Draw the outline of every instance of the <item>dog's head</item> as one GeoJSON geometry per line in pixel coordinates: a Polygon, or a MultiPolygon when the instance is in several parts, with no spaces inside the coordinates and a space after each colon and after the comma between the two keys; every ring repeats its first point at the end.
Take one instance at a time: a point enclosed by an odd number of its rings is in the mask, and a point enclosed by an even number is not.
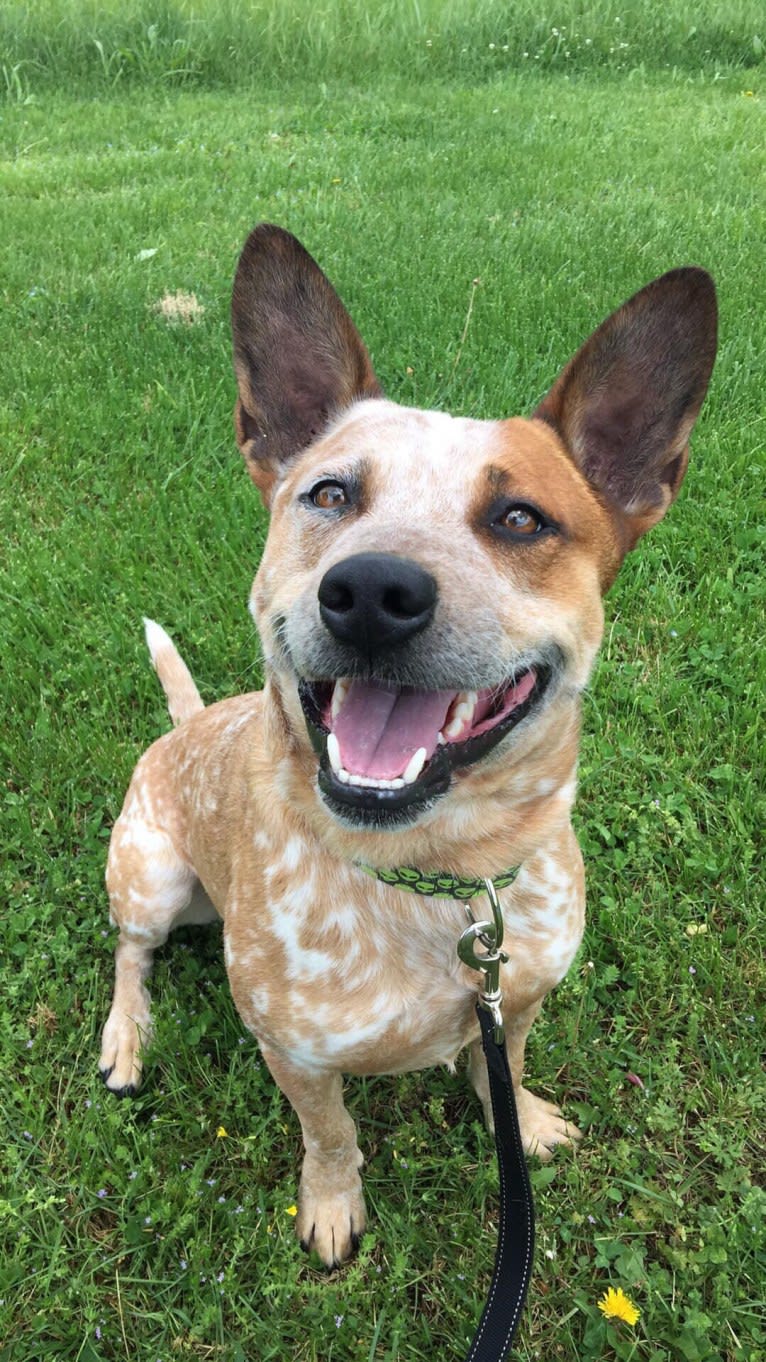
{"type": "Polygon", "coordinates": [[[601,600],[626,553],[674,500],[687,467],[689,435],[705,394],[715,355],[716,305],[712,280],[701,268],[676,269],[649,284],[607,319],[574,356],[530,418],[482,421],[405,408],[384,399],[361,338],[331,285],[298,241],[280,228],[261,224],[249,237],[237,268],[233,300],[234,358],[239,394],[234,417],[239,447],[271,513],[271,529],[250,600],[273,680],[293,725],[316,752],[319,794],[334,815],[348,826],[382,828],[414,823],[454,788],[492,765],[523,759],[555,726],[587,681],[604,627],[601,600]]]}

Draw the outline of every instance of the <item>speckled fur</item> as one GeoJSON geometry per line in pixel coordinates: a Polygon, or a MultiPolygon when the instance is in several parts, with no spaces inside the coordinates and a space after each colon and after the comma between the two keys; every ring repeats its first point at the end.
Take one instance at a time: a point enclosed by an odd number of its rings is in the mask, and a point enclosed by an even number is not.
{"type": "MultiPolygon", "coordinates": [[[[584,868],[569,818],[575,791],[581,696],[604,627],[601,598],[630,542],[662,514],[677,485],[663,498],[618,507],[584,472],[552,418],[480,422],[401,408],[380,397],[363,350],[354,356],[363,379],[322,434],[288,457],[286,434],[274,455],[262,453],[255,426],[265,399],[236,348],[240,393],[237,426],[241,447],[271,510],[271,530],[250,600],[267,659],[265,689],[203,708],[189,675],[165,632],[149,625],[151,653],[179,726],[156,742],[139,762],[112,837],[107,872],[112,918],[120,928],[114,1003],[104,1031],[101,1065],[108,1087],[124,1094],[137,1086],[151,1023],[146,981],[154,951],[178,923],[223,918],[226,966],[236,1007],[301,1121],[305,1150],[296,1228],[328,1265],[346,1258],[366,1225],[355,1128],[343,1105],[341,1075],[394,1073],[453,1062],[469,1045],[471,1077],[489,1115],[487,1084],[477,1051],[476,978],[455,956],[465,910],[451,899],[421,899],[367,877],[355,862],[489,877],[521,863],[518,880],[501,894],[509,959],[502,979],[509,1048],[525,1147],[545,1158],[580,1135],[558,1110],[521,1087],[525,1039],[543,998],[567,972],[581,940],[584,912],[584,868]],[[317,764],[297,697],[296,672],[306,674],[323,642],[316,588],[329,566],[364,549],[416,558],[439,583],[439,609],[426,644],[437,688],[449,675],[479,687],[512,674],[515,660],[555,644],[562,662],[546,699],[483,761],[455,772],[449,792],[411,825],[392,832],[353,828],[330,813],[317,791],[317,764]],[[476,527],[488,480],[501,475],[520,500],[542,506],[564,531],[545,545],[513,551],[476,527]],[[331,521],[307,514],[303,494],[321,476],[337,476],[364,468],[365,513],[331,521]]],[[[263,272],[282,239],[263,240],[256,264],[263,272]]],[[[686,447],[688,420],[671,451],[686,447]]]]}

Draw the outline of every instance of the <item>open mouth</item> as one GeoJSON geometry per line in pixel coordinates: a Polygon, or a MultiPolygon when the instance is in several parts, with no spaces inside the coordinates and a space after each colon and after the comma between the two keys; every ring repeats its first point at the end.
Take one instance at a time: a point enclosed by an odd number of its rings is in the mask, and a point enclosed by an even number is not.
{"type": "Polygon", "coordinates": [[[475,691],[442,690],[429,692],[366,680],[340,678],[333,681],[299,682],[299,694],[310,738],[319,758],[319,786],[325,802],[345,820],[369,826],[390,826],[409,822],[448,790],[454,768],[471,766],[487,755],[540,701],[550,678],[550,668],[536,665],[519,672],[499,687],[475,691]]]}

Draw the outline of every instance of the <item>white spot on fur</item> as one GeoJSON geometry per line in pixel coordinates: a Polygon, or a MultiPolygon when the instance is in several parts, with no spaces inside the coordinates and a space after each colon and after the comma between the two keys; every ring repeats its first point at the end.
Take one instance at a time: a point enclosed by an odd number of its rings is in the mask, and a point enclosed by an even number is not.
{"type": "Polygon", "coordinates": [[[350,1011],[339,1018],[336,1009],[329,1005],[321,1006],[316,1010],[315,1017],[318,1032],[321,1036],[321,1051],[326,1058],[338,1062],[344,1055],[351,1056],[356,1049],[378,1039],[399,1020],[403,1012],[402,1001],[398,996],[381,991],[375,1000],[375,1016],[370,1020],[362,1021],[358,1012],[350,1011]]]}
{"type": "Polygon", "coordinates": [[[251,995],[251,1004],[253,1011],[256,1016],[267,1016],[270,1008],[270,993],[268,989],[264,988],[257,988],[252,990],[251,995]]]}
{"type": "MultiPolygon", "coordinates": [[[[324,951],[305,947],[301,941],[301,930],[316,903],[315,877],[313,871],[309,877],[271,903],[270,924],[273,934],[283,945],[286,958],[286,978],[293,980],[314,980],[331,972],[337,964],[335,957],[324,951]]],[[[302,846],[298,839],[293,839],[295,845],[288,854],[291,860],[296,847],[302,846]]],[[[267,878],[273,879],[273,871],[267,878]]]]}
{"type": "Polygon", "coordinates": [[[344,905],[331,908],[324,913],[323,922],[327,929],[337,928],[341,933],[348,934],[358,931],[359,915],[354,904],[348,903],[344,905]]]}
{"type": "Polygon", "coordinates": [[[313,1039],[305,1037],[291,1039],[289,1056],[291,1065],[311,1070],[326,1068],[326,1061],[323,1050],[321,1052],[313,1039]]]}
{"type": "Polygon", "coordinates": [[[172,854],[172,846],[167,834],[150,825],[141,816],[135,817],[129,815],[121,823],[119,836],[122,845],[135,847],[140,854],[148,861],[152,861],[158,857],[172,854]]]}
{"type": "Polygon", "coordinates": [[[252,717],[251,711],[246,711],[228,722],[224,731],[226,738],[234,737],[248,723],[252,717]]]}
{"type": "Polygon", "coordinates": [[[157,931],[156,926],[146,926],[132,919],[124,919],[121,924],[121,932],[126,936],[140,940],[154,942],[163,940],[163,935],[157,931]]]}
{"type": "Polygon", "coordinates": [[[298,867],[306,852],[305,843],[299,837],[289,837],[282,847],[279,862],[279,867],[289,873],[294,872],[298,867]]]}
{"type": "Polygon", "coordinates": [[[293,785],[293,772],[291,763],[289,759],[283,758],[278,764],[274,774],[274,783],[275,791],[284,804],[291,804],[293,785]]]}

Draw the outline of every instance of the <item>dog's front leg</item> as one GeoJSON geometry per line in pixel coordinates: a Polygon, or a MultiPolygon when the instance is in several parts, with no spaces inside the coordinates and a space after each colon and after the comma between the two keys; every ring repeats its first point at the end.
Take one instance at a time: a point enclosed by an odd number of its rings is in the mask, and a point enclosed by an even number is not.
{"type": "MultiPolygon", "coordinates": [[[[557,1106],[533,1094],[521,1084],[527,1035],[542,1005],[540,1000],[514,1015],[504,1009],[504,1018],[508,1058],[514,1085],[514,1093],[523,1145],[526,1155],[536,1155],[543,1161],[550,1160],[557,1144],[571,1145],[581,1138],[581,1133],[575,1125],[567,1121],[557,1106]]],[[[469,1078],[482,1104],[488,1129],[494,1132],[494,1125],[486,1063],[480,1042],[478,1038],[471,1044],[469,1052],[469,1078]]]]}
{"type": "Polygon", "coordinates": [[[342,1078],[339,1072],[307,1070],[294,1064],[270,1047],[261,1045],[262,1052],[274,1079],[293,1107],[301,1123],[305,1152],[300,1183],[296,1231],[305,1250],[315,1249],[326,1267],[336,1267],[354,1252],[366,1225],[366,1213],[359,1170],[364,1160],[357,1144],[355,1126],[343,1103],[342,1078]]]}

